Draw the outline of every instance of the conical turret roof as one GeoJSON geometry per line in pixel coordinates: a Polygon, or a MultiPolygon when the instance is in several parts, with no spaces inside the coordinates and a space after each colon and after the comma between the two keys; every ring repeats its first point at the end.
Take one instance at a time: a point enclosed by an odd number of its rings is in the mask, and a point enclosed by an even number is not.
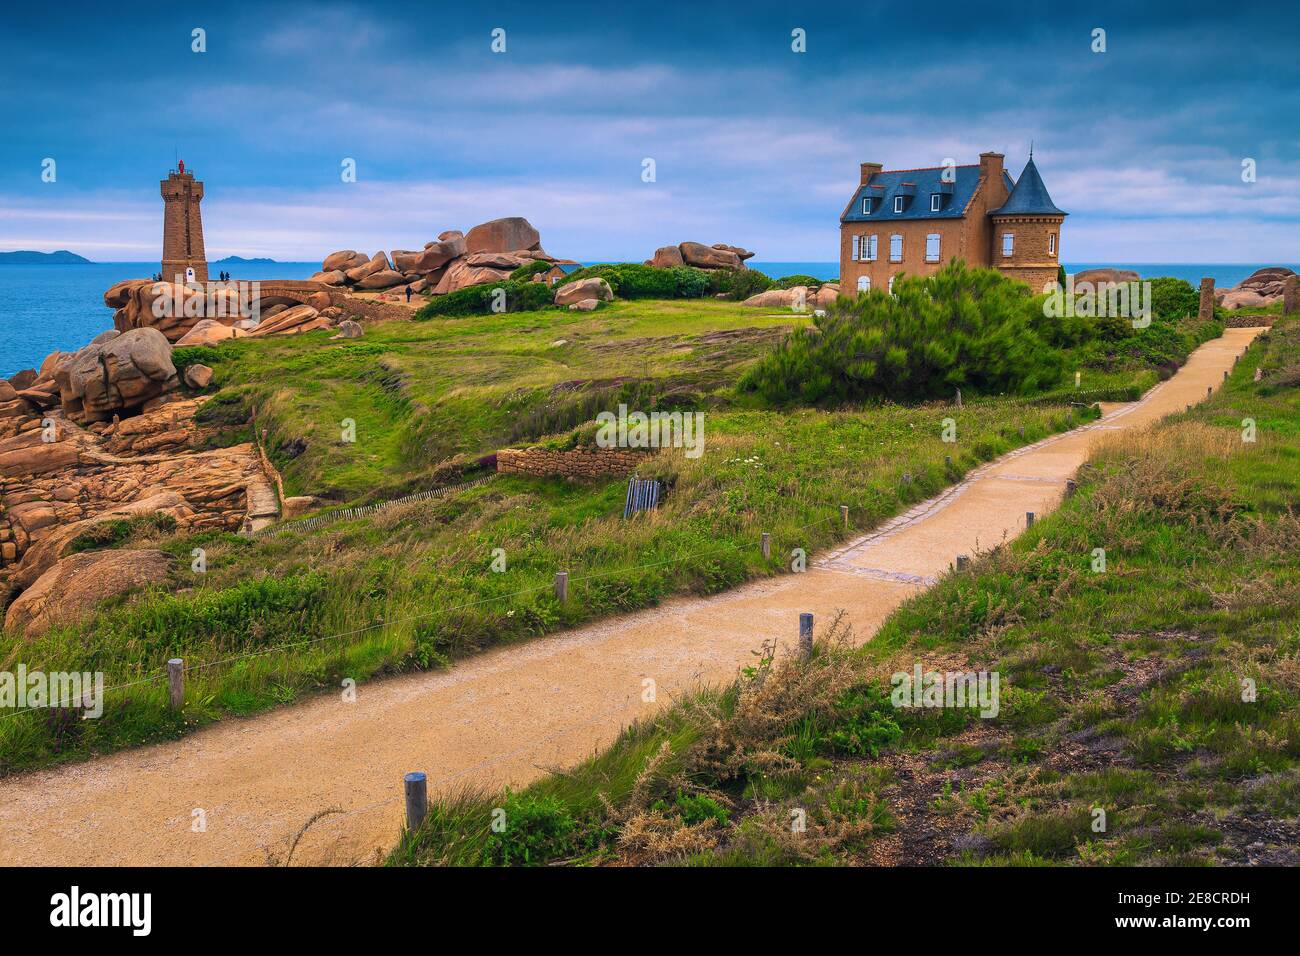
{"type": "Polygon", "coordinates": [[[1031,156],[1004,205],[989,214],[996,216],[1001,215],[1069,215],[1055,206],[1031,156]]]}

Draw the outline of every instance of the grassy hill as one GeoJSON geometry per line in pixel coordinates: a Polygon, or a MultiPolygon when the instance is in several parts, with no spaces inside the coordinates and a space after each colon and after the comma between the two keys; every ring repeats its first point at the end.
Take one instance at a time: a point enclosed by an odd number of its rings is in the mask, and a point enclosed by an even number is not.
{"type": "MultiPolygon", "coordinates": [[[[157,546],[176,554],[184,571],[140,594],[104,605],[93,619],[30,639],[0,635],[0,661],[48,670],[102,669],[113,692],[99,721],[63,721],[28,712],[0,720],[0,774],[177,735],[227,715],[253,713],[352,680],[446,665],[464,654],[652,604],[670,595],[713,593],[757,576],[787,572],[779,557],[798,545],[810,553],[868,529],[937,492],[983,461],[1096,415],[1071,403],[1137,396],[1163,369],[1141,351],[1070,364],[1058,387],[1020,398],[969,396],[960,412],[947,402],[904,406],[875,402],[830,408],[772,407],[736,387],[742,376],[805,319],[712,300],[638,300],[583,314],[559,310],[371,325],[362,339],[332,341],[323,333],[175,350],[178,367],[200,360],[214,367],[216,395],[201,414],[223,430],[219,442],[247,440],[256,427],[292,494],[311,493],[342,504],[375,501],[489,472],[480,459],[501,447],[551,437],[570,442],[595,413],[623,401],[640,410],[704,410],[706,455],[692,461],[676,450],[657,456],[648,468],[669,487],[664,505],[650,518],[621,520],[624,481],[582,483],[503,476],[466,491],[320,527],[258,536],[176,534],[146,520],[104,546],[157,546]],[[190,669],[184,714],[167,710],[163,662],[181,655],[190,669]],[[570,601],[562,606],[550,591],[558,570],[571,574],[570,601]],[[756,545],[761,531],[772,533],[774,558],[764,562],[756,545]],[[206,574],[187,571],[195,547],[207,551],[206,574]],[[959,443],[940,441],[944,417],[957,420],[959,443]],[[340,441],[342,420],[355,421],[357,442],[340,441]],[[489,570],[496,548],[506,551],[507,572],[489,570]],[[841,504],[850,507],[849,529],[838,519],[841,504]],[[1082,366],[1081,388],[1073,387],[1074,365],[1082,366]]],[[[1179,334],[1184,356],[1204,330],[1179,334]]]]}
{"type": "Polygon", "coordinates": [[[871,643],[851,651],[838,625],[822,636],[811,663],[763,661],[730,687],[693,698],[630,730],[612,747],[583,765],[512,794],[464,793],[432,806],[425,825],[393,850],[390,864],[689,864],[1188,865],[1297,862],[1300,802],[1300,519],[1295,510],[1300,480],[1300,323],[1291,320],[1257,341],[1222,390],[1202,407],[1105,446],[1081,473],[1079,493],[1029,531],[899,608],[871,643]],[[990,720],[952,709],[903,711],[890,705],[891,676],[919,663],[934,670],[997,671],[1001,679],[1001,712],[990,720]],[[501,834],[489,827],[495,806],[513,823],[501,834]],[[1254,421],[1257,441],[1243,441],[1245,419],[1254,421]],[[1096,547],[1107,549],[1104,571],[1096,565],[1096,547]]]}

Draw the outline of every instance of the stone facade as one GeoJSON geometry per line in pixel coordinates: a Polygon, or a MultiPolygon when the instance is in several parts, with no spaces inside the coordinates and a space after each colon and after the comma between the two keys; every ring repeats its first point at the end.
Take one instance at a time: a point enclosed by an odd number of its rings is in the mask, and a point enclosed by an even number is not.
{"type": "Polygon", "coordinates": [[[649,456],[651,452],[629,449],[581,448],[563,451],[534,448],[530,449],[504,449],[497,452],[496,460],[498,473],[528,475],[536,477],[563,477],[571,479],[593,479],[613,477],[625,477],[632,474],[649,456]]]}
{"type": "Polygon", "coordinates": [[[1198,318],[1202,321],[1213,321],[1216,303],[1214,278],[1210,277],[1204,277],[1200,280],[1198,318]]]}
{"type": "Polygon", "coordinates": [[[180,163],[177,171],[170,172],[167,179],[160,182],[162,197],[165,203],[163,245],[161,273],[165,281],[173,281],[178,274],[183,282],[188,268],[194,268],[196,281],[204,282],[208,281],[208,266],[205,252],[200,207],[204,192],[203,183],[195,180],[192,173],[184,169],[184,164],[180,163]]]}
{"type": "Polygon", "coordinates": [[[1059,238],[1062,221],[1061,217],[1017,216],[995,216],[991,217],[993,237],[993,266],[1009,277],[1026,283],[1035,294],[1042,292],[1045,286],[1058,280],[1059,263],[1055,248],[1059,248],[1059,238]],[[1010,233],[1013,237],[1013,256],[1002,256],[1002,235],[1010,233]]]}
{"type": "MultiPolygon", "coordinates": [[[[1005,172],[1003,154],[982,152],[978,166],[951,167],[951,181],[944,183],[944,167],[885,171],[880,163],[861,163],[859,188],[841,218],[840,257],[840,286],[846,296],[870,289],[889,291],[891,280],[900,275],[929,276],[956,259],[973,268],[996,268],[1010,277],[1028,284],[1036,294],[1058,277],[1062,223],[1065,215],[1048,202],[1024,206],[1010,203],[1016,185],[1005,172]],[[908,210],[901,217],[887,204],[865,213],[862,201],[876,189],[886,201],[897,195],[899,179],[907,191],[908,210]],[[1011,235],[1010,255],[1004,255],[1003,236],[1011,235]],[[939,209],[929,205],[937,194],[939,209]],[[889,187],[876,186],[877,181],[891,183],[889,187]]],[[[1021,178],[1042,186],[1031,160],[1021,178]]]]}

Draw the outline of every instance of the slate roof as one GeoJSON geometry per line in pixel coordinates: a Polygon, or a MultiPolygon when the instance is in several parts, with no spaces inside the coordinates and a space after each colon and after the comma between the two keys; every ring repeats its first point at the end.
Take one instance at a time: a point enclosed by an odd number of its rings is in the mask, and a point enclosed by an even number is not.
{"type": "Polygon", "coordinates": [[[1014,188],[1003,206],[998,209],[991,211],[990,215],[1069,215],[1054,205],[1031,156],[1014,188]]]}
{"type": "MultiPolygon", "coordinates": [[[[947,193],[947,185],[942,180],[943,167],[906,170],[887,170],[872,174],[867,184],[860,186],[840,221],[868,223],[886,221],[958,219],[963,217],[979,183],[980,168],[978,164],[955,166],[955,181],[951,184],[951,194],[936,213],[930,210],[931,193],[947,193]],[[862,215],[862,199],[868,194],[878,198],[873,203],[871,215],[862,215]],[[894,196],[911,194],[901,213],[894,213],[894,196]]],[[[1004,170],[1004,177],[1008,191],[1013,190],[1015,183],[1004,170]]]]}

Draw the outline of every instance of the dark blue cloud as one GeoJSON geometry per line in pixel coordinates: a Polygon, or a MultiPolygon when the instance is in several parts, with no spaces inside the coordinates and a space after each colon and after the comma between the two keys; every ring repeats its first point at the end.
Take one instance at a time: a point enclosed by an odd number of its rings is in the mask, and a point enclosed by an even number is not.
{"type": "MultiPolygon", "coordinates": [[[[1298,259],[1300,70],[1293,46],[1300,22],[1296,5],[1098,4],[1062,11],[1056,4],[842,4],[800,9],[795,4],[481,4],[462,10],[426,3],[79,5],[10,11],[0,42],[4,135],[0,157],[0,247],[45,237],[87,246],[106,241],[94,215],[122,214],[122,236],[146,249],[156,230],[147,223],[159,180],[178,153],[209,183],[210,242],[282,255],[308,254],[347,238],[349,223],[320,222],[306,206],[350,219],[366,238],[391,247],[469,223],[447,218],[528,213],[577,256],[639,256],[691,229],[716,229],[696,238],[758,245],[766,258],[834,258],[836,217],[864,158],[900,167],[971,161],[981,149],[1002,149],[1016,173],[1032,140],[1053,197],[1072,213],[1065,251],[1077,258],[1112,258],[1162,242],[1237,239],[1298,259]],[[338,175],[342,159],[356,159],[363,189],[345,187],[338,175]],[[58,184],[40,182],[41,160],[58,161],[58,184]],[[191,29],[206,29],[208,52],[191,53],[191,29]],[[490,31],[505,28],[507,53],[490,52],[490,31]],[[794,28],[807,31],[807,54],[790,51],[794,28]],[[1258,182],[1240,182],[1244,158],[1257,161],[1258,182]],[[646,157],[657,161],[657,183],[639,181],[646,157]],[[1093,28],[1106,30],[1107,53],[1091,52],[1093,28]],[[274,220],[256,215],[259,201],[278,209],[274,220]]],[[[1193,254],[1173,245],[1167,259],[1193,254]]]]}

